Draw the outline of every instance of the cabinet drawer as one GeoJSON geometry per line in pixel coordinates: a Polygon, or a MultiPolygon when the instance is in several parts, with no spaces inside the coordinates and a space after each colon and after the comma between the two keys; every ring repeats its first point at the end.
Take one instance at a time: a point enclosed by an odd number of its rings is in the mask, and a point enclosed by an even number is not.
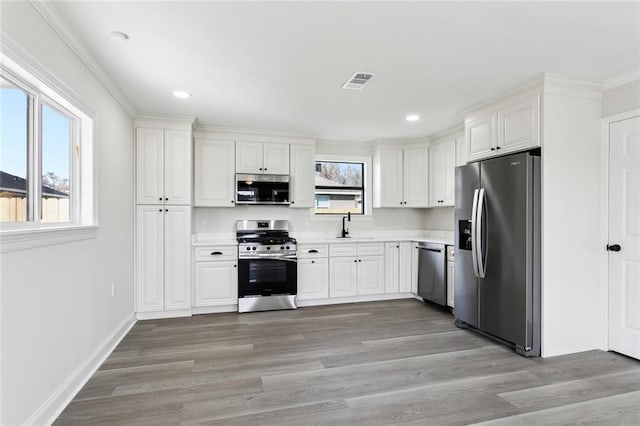
{"type": "Polygon", "coordinates": [[[298,258],[302,259],[317,258],[324,258],[328,257],[328,244],[318,244],[320,245],[312,244],[302,244],[298,246],[297,254],[298,252],[298,258]]]}
{"type": "Polygon", "coordinates": [[[358,243],[358,256],[384,256],[385,252],[384,247],[384,243],[358,243]]]}
{"type": "Polygon", "coordinates": [[[454,246],[449,246],[448,244],[447,249],[447,260],[450,261],[454,261],[455,251],[455,250],[454,246]]]}
{"type": "Polygon", "coordinates": [[[237,246],[204,246],[200,247],[196,247],[194,259],[196,262],[201,261],[219,261],[225,260],[225,261],[237,259],[237,246]]]}
{"type": "Polygon", "coordinates": [[[357,256],[357,244],[330,244],[329,247],[329,252],[331,257],[342,256],[357,256]]]}

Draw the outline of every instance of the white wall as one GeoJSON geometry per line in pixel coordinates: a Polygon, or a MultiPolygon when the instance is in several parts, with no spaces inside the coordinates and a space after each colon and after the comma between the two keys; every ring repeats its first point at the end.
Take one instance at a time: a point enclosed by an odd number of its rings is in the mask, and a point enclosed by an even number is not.
{"type": "Polygon", "coordinates": [[[424,210],[426,215],[424,216],[427,229],[433,230],[454,231],[454,207],[443,207],[439,208],[432,208],[424,210]]]}
{"type": "Polygon", "coordinates": [[[133,309],[133,125],[131,119],[28,2],[3,2],[1,27],[3,33],[78,94],[96,113],[96,154],[99,189],[99,207],[100,229],[95,239],[6,253],[1,256],[2,390],[1,425],[21,425],[30,419],[38,424],[47,422],[74,389],[75,382],[65,382],[91,365],[85,363],[117,330],[131,324],[133,309]],[[111,297],[111,283],[115,283],[115,297],[111,297]]]}
{"type": "Polygon", "coordinates": [[[604,92],[602,103],[602,116],[604,117],[638,108],[640,108],[640,80],[635,80],[635,81],[619,86],[615,87],[604,92]]]}
{"type": "Polygon", "coordinates": [[[604,303],[600,296],[599,267],[601,248],[599,237],[600,219],[600,130],[601,102],[596,100],[546,93],[544,100],[542,164],[542,225],[543,229],[542,254],[542,350],[545,357],[584,351],[603,347],[606,320],[603,309],[604,303]]]}

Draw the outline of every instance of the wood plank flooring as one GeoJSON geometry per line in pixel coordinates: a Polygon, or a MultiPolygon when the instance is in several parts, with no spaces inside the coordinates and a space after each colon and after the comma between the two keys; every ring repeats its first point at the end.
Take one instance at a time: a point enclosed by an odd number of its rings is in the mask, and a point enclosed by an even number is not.
{"type": "Polygon", "coordinates": [[[302,308],[296,311],[203,315],[185,318],[138,322],[56,421],[54,425],[190,425],[194,424],[229,425],[289,425],[494,424],[501,425],[560,424],[640,424],[640,362],[617,354],[595,351],[546,359],[528,359],[471,332],[454,327],[452,315],[415,300],[392,301],[302,308]]]}

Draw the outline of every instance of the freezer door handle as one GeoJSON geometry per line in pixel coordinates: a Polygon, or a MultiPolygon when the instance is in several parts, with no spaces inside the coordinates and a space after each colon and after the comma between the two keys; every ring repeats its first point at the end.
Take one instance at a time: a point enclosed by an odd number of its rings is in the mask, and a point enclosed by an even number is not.
{"type": "Polygon", "coordinates": [[[485,189],[481,188],[479,192],[477,222],[476,231],[477,229],[476,242],[477,248],[476,252],[477,254],[478,276],[481,278],[485,278],[486,272],[486,257],[483,251],[482,243],[483,225],[483,218],[485,203],[485,189]]]}
{"type": "Polygon", "coordinates": [[[476,237],[477,219],[478,197],[479,193],[478,189],[475,189],[474,192],[472,209],[471,224],[471,242],[473,269],[474,275],[479,278],[479,274],[477,258],[477,246],[476,237]]]}

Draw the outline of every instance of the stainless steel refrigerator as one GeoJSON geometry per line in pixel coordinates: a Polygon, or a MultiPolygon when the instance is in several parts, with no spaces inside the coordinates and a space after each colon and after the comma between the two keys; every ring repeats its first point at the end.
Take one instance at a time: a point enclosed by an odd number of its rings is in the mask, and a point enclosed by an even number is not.
{"type": "Polygon", "coordinates": [[[454,285],[455,303],[454,313],[457,326],[473,329],[514,347],[519,354],[527,356],[540,356],[540,157],[533,153],[525,152],[482,161],[458,167],[455,172],[455,262],[454,285]]]}

